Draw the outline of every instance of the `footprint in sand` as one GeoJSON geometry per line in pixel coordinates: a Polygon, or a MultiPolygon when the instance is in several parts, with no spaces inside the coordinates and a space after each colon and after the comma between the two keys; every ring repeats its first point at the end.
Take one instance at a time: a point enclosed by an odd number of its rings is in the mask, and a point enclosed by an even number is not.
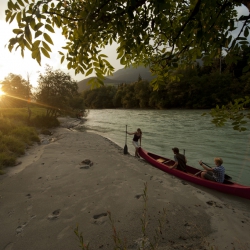
{"type": "Polygon", "coordinates": [[[26,197],[27,195],[28,199],[32,198],[31,194],[27,194],[26,197]]]}
{"type": "Polygon", "coordinates": [[[80,163],[86,164],[92,166],[93,164],[93,162],[91,160],[87,159],[84,160],[80,163]]]}
{"type": "Polygon", "coordinates": [[[224,208],[220,205],[219,205],[214,201],[207,201],[206,203],[211,206],[220,208],[224,208]]]}
{"type": "Polygon", "coordinates": [[[85,166],[81,166],[80,169],[89,169],[90,167],[90,165],[83,165],[85,166]]]}
{"type": "Polygon", "coordinates": [[[62,210],[58,209],[54,211],[53,210],[52,215],[51,213],[48,217],[49,220],[54,220],[58,218],[61,212],[61,211],[62,210]]]}
{"type": "Polygon", "coordinates": [[[16,233],[19,234],[23,231],[24,227],[28,224],[26,222],[24,223],[20,226],[19,225],[16,229],[16,233]]]}
{"type": "Polygon", "coordinates": [[[139,195],[135,195],[136,200],[137,199],[140,199],[141,196],[142,198],[143,194],[137,194],[139,195]]]}
{"type": "Polygon", "coordinates": [[[3,250],[11,250],[14,244],[15,243],[11,242],[9,243],[5,246],[3,250]]]}
{"type": "Polygon", "coordinates": [[[93,162],[91,160],[87,159],[83,160],[81,163],[86,165],[81,166],[80,169],[89,169],[93,164],[93,162]]]}
{"type": "Polygon", "coordinates": [[[94,219],[98,219],[104,216],[107,216],[107,213],[100,213],[102,214],[94,215],[93,217],[94,219]]]}
{"type": "Polygon", "coordinates": [[[105,217],[109,214],[105,213],[101,213],[101,214],[94,215],[92,221],[93,224],[100,225],[106,222],[106,218],[105,217]]]}
{"type": "Polygon", "coordinates": [[[23,228],[28,225],[32,219],[36,218],[36,215],[31,215],[28,221],[24,223],[20,226],[19,225],[16,229],[16,233],[17,235],[21,233],[23,233],[21,232],[25,229],[23,228]]]}

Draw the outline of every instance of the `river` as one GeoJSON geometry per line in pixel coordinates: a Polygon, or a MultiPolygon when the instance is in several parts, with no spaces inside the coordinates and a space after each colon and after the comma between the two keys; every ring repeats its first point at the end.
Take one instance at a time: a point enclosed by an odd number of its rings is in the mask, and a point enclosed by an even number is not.
{"type": "MultiPolygon", "coordinates": [[[[250,127],[248,124],[248,130],[243,132],[234,131],[232,127],[228,124],[223,127],[216,127],[211,122],[211,118],[209,115],[203,116],[201,115],[209,110],[144,110],[110,109],[102,109],[100,110],[90,110],[86,121],[83,125],[82,129],[97,133],[111,140],[123,148],[126,141],[126,124],[128,132],[135,132],[137,128],[141,128],[143,133],[142,138],[142,147],[151,152],[168,157],[173,159],[173,153],[171,149],[174,147],[179,147],[181,153],[185,152],[189,165],[200,168],[198,161],[200,160],[214,167],[213,159],[217,156],[222,158],[224,162],[223,164],[226,169],[226,173],[232,177],[234,181],[246,185],[250,185],[250,127]]],[[[129,153],[134,155],[134,148],[132,144],[132,136],[127,135],[127,144],[129,153]]]]}

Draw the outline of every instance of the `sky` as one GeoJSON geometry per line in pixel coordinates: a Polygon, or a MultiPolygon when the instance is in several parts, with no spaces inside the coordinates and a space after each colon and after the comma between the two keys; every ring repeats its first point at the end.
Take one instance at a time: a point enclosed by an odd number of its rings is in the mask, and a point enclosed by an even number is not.
{"type": "MultiPolygon", "coordinates": [[[[65,62],[62,64],[60,63],[61,57],[58,53],[58,49],[62,51],[60,48],[65,45],[65,39],[61,35],[59,30],[54,34],[50,33],[50,35],[53,40],[54,44],[51,48],[53,52],[50,54],[51,58],[50,59],[43,56],[42,58],[41,67],[35,60],[31,58],[31,53],[27,49],[23,59],[21,55],[20,50],[15,51],[14,49],[10,53],[7,46],[9,39],[13,37],[12,29],[17,27],[15,20],[10,24],[5,22],[5,9],[7,9],[7,4],[8,0],[0,0],[0,31],[1,29],[0,38],[0,83],[10,73],[21,75],[26,81],[29,77],[31,83],[35,88],[37,85],[37,81],[39,73],[44,73],[44,66],[47,64],[53,67],[54,70],[60,69],[66,73],[70,74],[73,80],[79,81],[83,80],[85,76],[81,74],[75,75],[73,70],[68,70],[65,62]]],[[[107,55],[110,62],[115,69],[115,71],[123,67],[116,58],[117,57],[116,50],[116,45],[110,46],[103,50],[103,53],[107,55]]],[[[240,15],[244,14],[245,15],[249,14],[245,6],[244,7],[238,8],[240,15]]],[[[94,76],[93,74],[87,77],[94,76]]]]}
{"type": "MultiPolygon", "coordinates": [[[[70,74],[73,80],[79,81],[83,80],[85,76],[81,74],[75,75],[74,71],[72,70],[69,71],[65,62],[62,64],[60,63],[61,57],[58,53],[59,50],[63,51],[61,47],[65,45],[65,38],[61,35],[59,30],[54,34],[50,33],[50,35],[53,40],[54,46],[51,45],[52,52],[50,55],[51,58],[42,57],[41,67],[36,60],[32,59],[30,51],[24,52],[24,58],[22,58],[20,50],[15,51],[14,49],[9,53],[8,46],[4,47],[8,43],[9,39],[13,37],[14,33],[12,33],[12,29],[17,28],[17,25],[14,19],[11,24],[5,22],[5,9],[7,9],[7,4],[8,0],[0,0],[0,31],[1,29],[0,38],[0,83],[10,73],[21,75],[26,81],[29,78],[32,85],[35,87],[37,86],[37,81],[39,73],[44,73],[44,69],[46,64],[50,65],[55,70],[59,69],[65,72],[70,74]]],[[[109,46],[102,52],[107,55],[109,61],[116,70],[123,68],[123,67],[116,58],[117,57],[116,50],[116,45],[112,46],[109,46]]],[[[95,76],[93,74],[86,77],[95,76]]]]}

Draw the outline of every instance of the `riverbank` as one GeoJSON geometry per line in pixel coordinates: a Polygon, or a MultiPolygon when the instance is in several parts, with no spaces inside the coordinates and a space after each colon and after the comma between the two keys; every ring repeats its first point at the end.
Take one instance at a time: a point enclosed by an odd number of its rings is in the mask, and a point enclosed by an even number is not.
{"type": "Polygon", "coordinates": [[[141,220],[145,203],[143,198],[144,186],[146,182],[148,199],[147,204],[148,215],[147,238],[153,243],[153,237],[164,208],[166,212],[165,219],[161,219],[165,225],[159,238],[159,249],[208,249],[208,244],[216,246],[220,249],[250,249],[248,234],[250,227],[250,201],[210,190],[188,183],[167,174],[132,156],[123,154],[123,149],[109,140],[94,133],[80,132],[75,130],[80,120],[63,118],[61,122],[61,127],[54,130],[52,136],[43,136],[41,145],[36,145],[29,149],[24,157],[20,158],[21,164],[8,170],[7,174],[0,177],[0,218],[1,222],[0,249],[9,250],[51,250],[58,249],[62,250],[79,249],[79,242],[74,232],[77,225],[82,233],[84,241],[90,244],[90,249],[113,249],[112,229],[107,210],[111,212],[111,216],[120,238],[127,241],[127,249],[138,249],[142,236],[142,227],[141,220]]]}

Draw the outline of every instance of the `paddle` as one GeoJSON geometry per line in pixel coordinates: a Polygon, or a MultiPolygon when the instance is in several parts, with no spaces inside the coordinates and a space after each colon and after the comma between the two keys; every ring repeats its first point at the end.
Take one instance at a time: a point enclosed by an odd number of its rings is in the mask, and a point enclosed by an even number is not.
{"type": "Polygon", "coordinates": [[[126,127],[126,136],[124,150],[124,154],[128,154],[127,140],[127,124],[126,127]]]}
{"type": "MultiPolygon", "coordinates": [[[[232,180],[232,177],[226,174],[224,175],[225,179],[226,180],[232,180]]],[[[207,167],[212,168],[212,167],[207,164],[203,162],[201,163],[207,166],[207,167]]]]}

